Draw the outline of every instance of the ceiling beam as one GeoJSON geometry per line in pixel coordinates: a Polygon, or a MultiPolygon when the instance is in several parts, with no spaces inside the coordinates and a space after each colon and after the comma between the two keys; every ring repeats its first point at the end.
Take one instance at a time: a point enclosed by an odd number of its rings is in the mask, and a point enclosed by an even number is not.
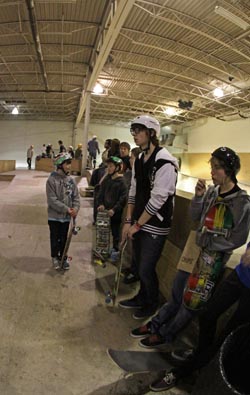
{"type": "Polygon", "coordinates": [[[49,87],[48,82],[47,75],[44,62],[43,57],[38,27],[35,13],[34,2],[33,0],[26,0],[26,4],[28,9],[30,24],[31,29],[36,51],[37,57],[41,72],[43,81],[45,86],[45,90],[49,92],[49,87]]]}
{"type": "MultiPolygon", "coordinates": [[[[103,38],[103,42],[99,48],[99,52],[97,56],[96,61],[92,69],[86,79],[85,89],[82,92],[81,99],[79,104],[79,108],[74,127],[77,128],[81,120],[86,108],[86,93],[93,90],[94,85],[106,61],[114,43],[118,36],[123,25],[135,2],[135,0],[124,0],[120,1],[115,10],[113,16],[110,13],[111,22],[103,38]]],[[[113,10],[110,11],[113,12],[113,10]]]]}

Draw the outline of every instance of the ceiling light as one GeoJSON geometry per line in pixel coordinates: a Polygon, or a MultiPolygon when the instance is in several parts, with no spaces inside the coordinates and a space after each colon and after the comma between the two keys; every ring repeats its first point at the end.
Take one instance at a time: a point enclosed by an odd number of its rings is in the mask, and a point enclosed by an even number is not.
{"type": "Polygon", "coordinates": [[[164,111],[164,113],[168,115],[169,116],[173,116],[177,114],[177,112],[175,108],[173,107],[167,107],[164,111]]]}
{"type": "Polygon", "coordinates": [[[213,92],[213,95],[218,98],[220,98],[224,96],[224,93],[222,89],[220,88],[215,88],[213,92]]]}
{"type": "Polygon", "coordinates": [[[12,111],[12,114],[15,115],[19,114],[18,108],[15,106],[12,111]]]}
{"type": "Polygon", "coordinates": [[[250,25],[246,21],[220,6],[215,6],[215,13],[223,17],[229,21],[233,23],[244,30],[248,29],[250,25]]]}
{"type": "Polygon", "coordinates": [[[93,89],[93,92],[92,93],[97,95],[101,95],[104,94],[104,89],[102,85],[98,83],[97,82],[93,89]]]}

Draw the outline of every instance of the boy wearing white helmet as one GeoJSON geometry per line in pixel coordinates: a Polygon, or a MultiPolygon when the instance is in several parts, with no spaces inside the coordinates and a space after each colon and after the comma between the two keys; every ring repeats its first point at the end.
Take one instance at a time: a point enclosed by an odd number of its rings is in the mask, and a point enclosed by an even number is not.
{"type": "Polygon", "coordinates": [[[122,242],[127,237],[133,240],[133,249],[140,281],[140,289],[137,295],[130,299],[119,302],[120,307],[137,309],[133,316],[136,319],[143,319],[154,314],[158,306],[159,288],[158,280],[156,272],[156,265],[162,251],[167,235],[169,234],[173,212],[175,189],[177,177],[178,162],[165,148],[159,147],[160,124],[157,119],[148,115],[142,115],[137,117],[132,121],[130,131],[134,139],[136,145],[139,146],[142,152],[136,160],[133,167],[131,185],[129,193],[127,214],[123,228],[123,233],[122,242]]]}
{"type": "MultiPolygon", "coordinates": [[[[54,163],[57,170],[52,172],[49,177],[46,184],[46,190],[48,206],[48,223],[50,231],[50,240],[52,264],[55,269],[60,268],[60,260],[62,256],[67,238],[68,229],[71,217],[76,217],[80,207],[79,192],[76,184],[73,178],[70,176],[71,158],[70,154],[63,152],[56,157],[54,163]]],[[[65,270],[69,270],[69,264],[66,256],[63,266],[65,270]]]]}

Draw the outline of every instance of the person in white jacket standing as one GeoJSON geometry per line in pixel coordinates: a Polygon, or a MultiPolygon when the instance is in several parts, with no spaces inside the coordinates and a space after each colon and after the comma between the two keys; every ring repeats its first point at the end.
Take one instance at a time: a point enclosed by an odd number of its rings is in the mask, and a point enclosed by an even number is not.
{"type": "Polygon", "coordinates": [[[131,185],[129,193],[127,213],[123,230],[122,242],[127,237],[133,240],[133,249],[137,266],[140,282],[140,289],[137,295],[128,300],[120,301],[119,306],[123,308],[133,308],[137,309],[133,316],[136,319],[143,319],[154,314],[158,307],[159,289],[159,285],[156,270],[156,265],[161,254],[165,241],[170,230],[173,212],[178,166],[178,162],[166,149],[159,146],[160,125],[157,119],[147,115],[142,115],[137,117],[132,121],[130,130],[136,144],[142,151],[138,158],[136,159],[133,167],[131,185]]]}

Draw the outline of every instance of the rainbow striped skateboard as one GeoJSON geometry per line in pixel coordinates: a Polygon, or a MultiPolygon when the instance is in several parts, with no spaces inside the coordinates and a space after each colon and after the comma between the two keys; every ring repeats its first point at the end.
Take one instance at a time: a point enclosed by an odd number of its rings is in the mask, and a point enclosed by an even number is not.
{"type": "MultiPolygon", "coordinates": [[[[223,260],[223,252],[214,251],[210,251],[204,248],[201,252],[193,273],[189,277],[183,295],[183,303],[186,308],[193,310],[199,310],[210,298],[220,277],[224,265],[223,260]]],[[[233,217],[231,212],[227,206],[223,203],[218,201],[215,205],[210,208],[205,218],[201,233],[206,233],[211,234],[215,237],[222,236],[226,238],[230,235],[230,232],[233,225],[233,217]]]]}

